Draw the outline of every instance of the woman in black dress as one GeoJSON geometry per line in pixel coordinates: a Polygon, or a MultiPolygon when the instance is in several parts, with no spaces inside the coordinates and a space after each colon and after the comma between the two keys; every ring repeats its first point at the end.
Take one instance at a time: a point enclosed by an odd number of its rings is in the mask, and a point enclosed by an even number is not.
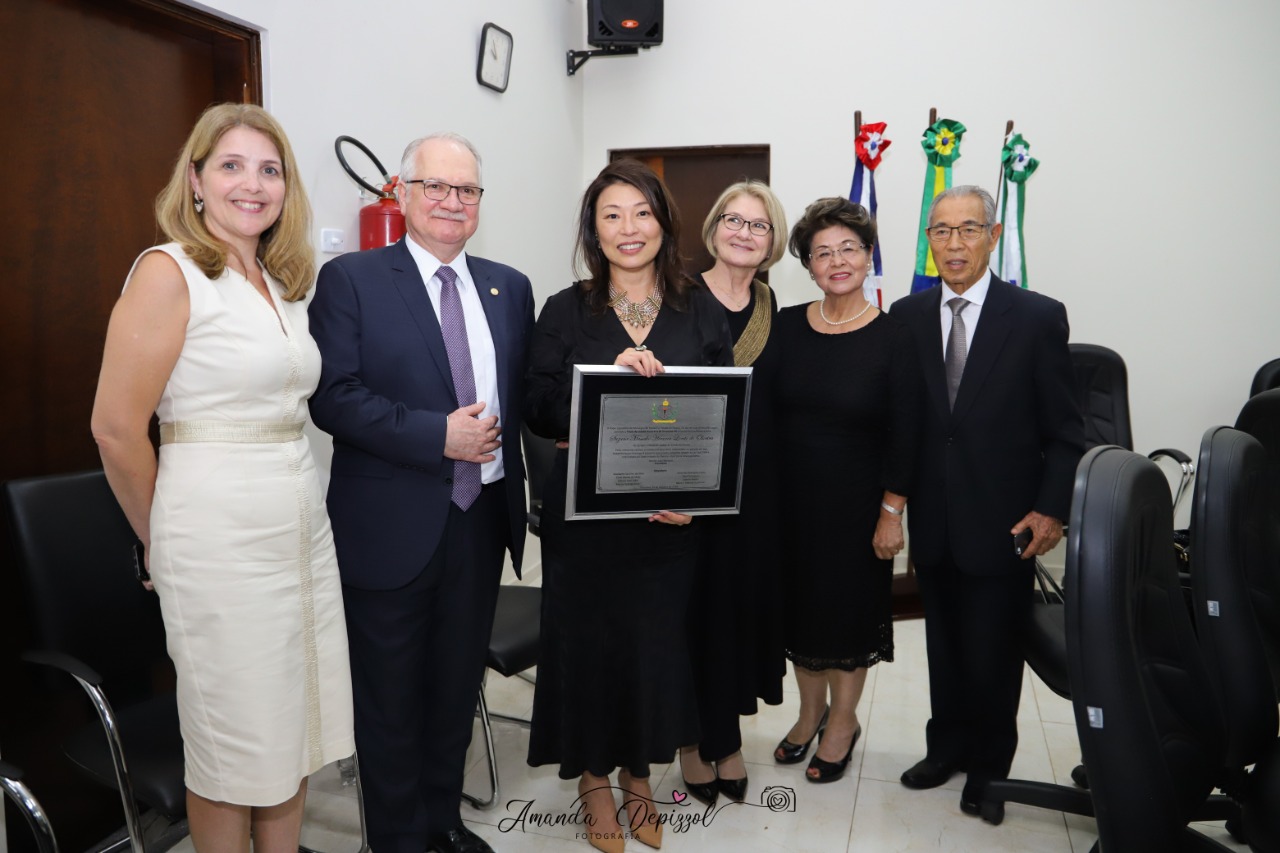
{"type": "Polygon", "coordinates": [[[912,480],[920,397],[919,367],[907,330],[865,298],[862,288],[869,271],[877,228],[864,208],[843,198],[824,198],[811,204],[791,234],[790,247],[823,293],[822,300],[781,310],[777,325],[780,360],[774,403],[782,418],[781,445],[792,449],[783,472],[787,656],[794,665],[801,698],[799,719],[774,752],[779,764],[802,761],[815,734],[822,735],[805,776],[811,782],[831,782],[843,775],[861,731],[856,712],[869,665],[893,659],[891,608],[892,558],[903,549],[902,517],[912,480]]]}
{"type": "MultiPolygon", "coordinates": [[[[650,801],[649,765],[670,762],[680,746],[698,741],[697,710],[685,631],[687,607],[697,568],[697,526],[688,515],[663,510],[644,520],[564,520],[567,453],[557,452],[542,508],[543,589],[542,636],[528,763],[559,763],[561,779],[577,778],[589,820],[588,841],[599,850],[622,852],[625,843],[608,777],[617,767],[627,815],[633,822],[655,814],[651,802],[627,806],[628,799],[650,801]]],[[[541,312],[531,345],[526,390],[526,422],[535,434],[556,439],[561,451],[568,447],[572,367],[576,364],[616,364],[651,378],[669,366],[731,366],[733,347],[724,313],[711,295],[680,273],[678,262],[678,214],[666,187],[650,168],[626,159],[606,167],[587,189],[580,212],[576,254],[590,275],[550,298],[541,312]]],[[[637,839],[656,848],[661,842],[661,825],[643,821],[630,828],[637,839]]]]}
{"type": "Polygon", "coordinates": [[[786,225],[783,207],[767,184],[752,180],[729,185],[712,207],[703,226],[703,240],[716,263],[700,277],[724,308],[734,341],[734,364],[753,367],[746,461],[740,515],[702,518],[701,568],[690,609],[690,642],[696,682],[701,742],[681,749],[681,768],[685,788],[702,802],[713,805],[719,793],[741,803],[747,788],[747,773],[741,750],[740,716],[757,713],[757,698],[774,705],[782,702],[782,680],[785,674],[780,599],[776,463],[770,385],[776,365],[777,347],[771,344],[778,307],[773,291],[755,276],[780,260],[786,249],[786,225]]]}

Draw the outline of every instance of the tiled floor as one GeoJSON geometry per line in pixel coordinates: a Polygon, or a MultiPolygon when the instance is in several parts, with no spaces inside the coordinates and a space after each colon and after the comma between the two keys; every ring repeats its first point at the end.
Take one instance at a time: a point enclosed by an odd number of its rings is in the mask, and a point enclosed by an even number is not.
{"type": "MultiPolygon", "coordinates": [[[[745,755],[749,763],[750,788],[745,804],[723,804],[709,812],[689,797],[681,806],[674,803],[682,788],[678,765],[653,768],[661,812],[673,821],[701,822],[677,832],[674,822],[667,827],[662,849],[722,853],[746,851],[802,851],[806,853],[885,853],[889,851],[982,851],[988,853],[1087,853],[1097,839],[1094,821],[1009,803],[1005,822],[997,828],[960,812],[958,805],[963,775],[934,791],[909,791],[898,782],[900,772],[924,754],[923,730],[929,709],[922,621],[897,622],[895,636],[898,661],[872,668],[860,709],[864,731],[849,772],[838,782],[820,787],[803,781],[803,765],[776,766],[770,750],[793,722],[798,702],[791,682],[784,703],[743,721],[745,755]]],[[[576,787],[557,778],[555,767],[529,768],[525,762],[528,730],[512,724],[494,723],[501,789],[498,805],[486,811],[463,807],[463,819],[499,853],[590,850],[573,826],[537,825],[535,817],[571,814],[576,787]]],[[[1069,771],[1080,759],[1070,707],[1028,672],[1020,713],[1020,744],[1012,776],[1070,784],[1069,771]]],[[[304,845],[328,853],[354,853],[359,845],[355,789],[342,787],[336,767],[328,767],[312,778],[303,837],[304,845]]],[[[527,716],[532,700],[532,686],[517,678],[493,677],[487,690],[491,709],[527,716]]],[[[467,790],[484,794],[487,779],[478,727],[467,775],[467,790]]],[[[1206,834],[1231,845],[1221,826],[1208,826],[1206,834]]],[[[634,839],[626,843],[631,853],[648,849],[634,839]]]]}
{"type": "MultiPolygon", "coordinates": [[[[1097,839],[1094,820],[1010,803],[1003,824],[995,828],[958,810],[963,774],[932,791],[910,791],[898,782],[901,771],[922,757],[929,704],[923,621],[895,623],[896,662],[871,668],[859,712],[864,731],[845,777],[829,785],[811,785],[802,778],[805,765],[779,766],[772,761],[772,750],[793,724],[799,703],[793,679],[786,681],[784,703],[743,720],[744,751],[751,781],[745,804],[720,803],[711,812],[687,796],[679,806],[674,802],[683,789],[678,765],[653,767],[654,791],[668,820],[662,850],[704,853],[784,853],[911,853],[916,850],[967,853],[1088,853],[1097,839]],[[675,820],[690,824],[677,831],[675,820]]],[[[530,768],[526,763],[528,729],[496,721],[493,728],[499,763],[500,793],[496,806],[482,811],[463,805],[463,819],[499,853],[590,852],[575,826],[548,824],[546,820],[573,813],[576,785],[559,779],[554,767],[530,768]]],[[[1019,716],[1020,742],[1012,777],[1072,785],[1069,774],[1080,757],[1071,705],[1027,671],[1019,716]]],[[[359,846],[358,811],[353,788],[343,786],[335,764],[312,776],[302,844],[325,853],[356,853],[359,846]]],[[[534,688],[524,680],[491,675],[487,692],[491,710],[528,718],[534,688]]],[[[488,779],[478,723],[466,775],[466,791],[486,795],[488,779]]],[[[529,537],[524,581],[538,582],[538,541],[529,537]]],[[[1219,823],[1196,827],[1232,849],[1238,849],[1219,823]]],[[[628,853],[650,850],[634,838],[626,843],[628,853]]],[[[1051,553],[1048,563],[1060,573],[1061,560],[1051,553]]],[[[174,850],[192,853],[189,838],[174,850]]]]}

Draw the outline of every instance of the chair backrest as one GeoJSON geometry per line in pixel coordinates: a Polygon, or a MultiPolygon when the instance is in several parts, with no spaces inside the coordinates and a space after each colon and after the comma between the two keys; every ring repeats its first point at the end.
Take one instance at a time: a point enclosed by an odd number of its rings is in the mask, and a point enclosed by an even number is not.
{"type": "Polygon", "coordinates": [[[522,436],[525,464],[528,481],[530,501],[528,521],[530,531],[539,536],[541,507],[546,482],[553,463],[556,451],[554,440],[540,437],[533,434],[526,425],[522,425],[522,436]]]}
{"type": "Polygon", "coordinates": [[[17,561],[34,635],[30,642],[31,647],[69,653],[93,667],[108,683],[129,682],[131,677],[143,678],[153,664],[166,658],[163,626],[155,593],[144,590],[136,580],[131,551],[136,537],[114,497],[101,470],[8,481],[4,490],[17,552],[17,561]]]}
{"type": "Polygon", "coordinates": [[[1255,374],[1251,388],[1250,396],[1254,396],[1269,390],[1280,388],[1280,357],[1267,362],[1261,366],[1255,374]]]}
{"type": "Polygon", "coordinates": [[[1079,406],[1084,418],[1086,447],[1090,448],[1101,445],[1116,445],[1132,451],[1133,443],[1128,396],[1127,373],[1125,362],[1117,352],[1106,347],[1091,344],[1071,343],[1069,347],[1076,383],[1079,406]]]}
{"type": "Polygon", "coordinates": [[[1065,612],[1072,702],[1097,820],[1101,849],[1143,853],[1181,849],[1178,841],[1195,807],[1205,801],[1221,768],[1224,740],[1223,723],[1184,600],[1170,542],[1172,533],[1171,499],[1166,479],[1153,461],[1117,447],[1100,447],[1087,452],[1078,467],[1069,526],[1065,587],[1069,590],[1065,612]]]}
{"type": "Polygon", "coordinates": [[[1234,428],[1252,436],[1261,444],[1265,452],[1262,492],[1262,516],[1261,523],[1263,546],[1271,557],[1269,562],[1256,561],[1246,564],[1247,581],[1271,671],[1280,698],[1280,388],[1261,392],[1249,399],[1239,414],[1234,428]]]}
{"type": "Polygon", "coordinates": [[[1191,587],[1198,638],[1225,717],[1227,733],[1226,768],[1240,770],[1259,761],[1274,744],[1280,723],[1273,681],[1251,599],[1248,576],[1264,574],[1261,566],[1274,565],[1277,554],[1268,553],[1263,530],[1264,509],[1262,502],[1265,450],[1251,435],[1223,426],[1208,429],[1201,442],[1191,519],[1191,587]]]}

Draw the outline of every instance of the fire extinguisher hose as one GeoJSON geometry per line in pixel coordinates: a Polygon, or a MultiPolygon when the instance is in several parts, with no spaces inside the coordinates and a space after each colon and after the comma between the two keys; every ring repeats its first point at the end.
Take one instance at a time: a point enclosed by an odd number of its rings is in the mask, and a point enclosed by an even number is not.
{"type": "Polygon", "coordinates": [[[363,144],[351,136],[341,135],[335,141],[335,152],[342,167],[355,182],[378,198],[392,198],[391,194],[380,188],[374,187],[358,175],[350,166],[344,156],[342,149],[342,143],[349,143],[357,147],[371,160],[383,177],[386,185],[393,183],[393,179],[386,171],[384,167],[374,154],[363,144]]]}

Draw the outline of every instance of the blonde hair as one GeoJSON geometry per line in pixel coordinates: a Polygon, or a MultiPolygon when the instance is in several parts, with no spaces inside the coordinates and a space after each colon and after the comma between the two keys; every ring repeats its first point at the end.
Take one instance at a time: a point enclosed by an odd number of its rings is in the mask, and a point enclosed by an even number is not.
{"type": "Polygon", "coordinates": [[[718,259],[713,238],[720,219],[732,198],[742,195],[753,197],[763,204],[773,229],[770,233],[770,251],[757,270],[763,271],[775,264],[782,258],[786,250],[785,236],[787,232],[785,212],[780,202],[767,184],[759,180],[751,179],[732,184],[723,191],[711,209],[704,223],[703,230],[704,243],[712,257],[718,259]],[[779,235],[784,235],[784,239],[779,239],[779,235]]]}
{"type": "Polygon", "coordinates": [[[186,253],[210,279],[219,279],[227,265],[227,246],[208,230],[201,215],[196,212],[189,177],[189,168],[201,173],[207,159],[223,135],[235,127],[246,127],[261,133],[273,143],[281,157],[285,184],[284,202],[279,219],[260,236],[257,254],[269,274],[283,284],[287,301],[301,301],[315,282],[314,253],[308,238],[311,225],[311,210],[292,149],[280,124],[261,107],[249,104],[224,103],[208,107],[196,122],[175,164],[171,178],[155,200],[156,223],[169,240],[180,244],[186,253]]]}

